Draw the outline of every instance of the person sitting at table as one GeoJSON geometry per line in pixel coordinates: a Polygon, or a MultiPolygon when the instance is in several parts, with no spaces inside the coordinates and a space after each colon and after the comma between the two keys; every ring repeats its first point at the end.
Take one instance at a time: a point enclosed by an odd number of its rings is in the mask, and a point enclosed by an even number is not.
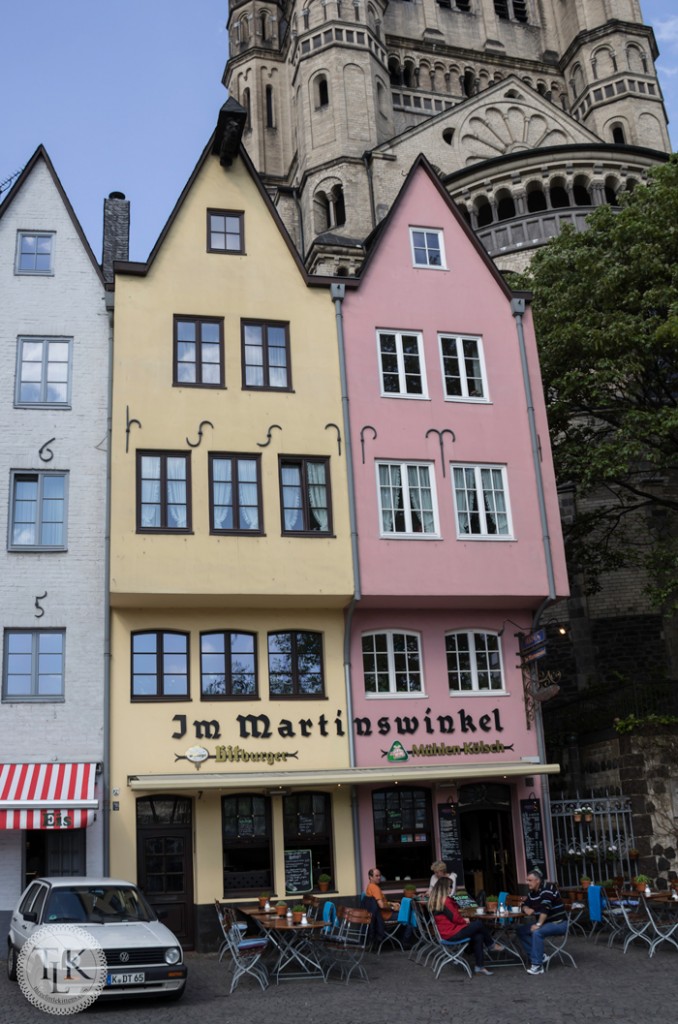
{"type": "Polygon", "coordinates": [[[530,960],[530,966],[527,973],[531,975],[543,974],[544,939],[549,936],[566,934],[567,926],[566,910],[557,887],[554,882],[546,881],[540,869],[534,867],[527,876],[528,894],[523,904],[523,913],[534,920],[517,928],[519,938],[530,960]]]}
{"type": "Polygon", "coordinates": [[[366,897],[374,899],[384,921],[392,920],[396,917],[401,903],[387,900],[380,886],[382,876],[378,868],[370,868],[368,874],[369,881],[365,893],[366,897]]]}
{"type": "Polygon", "coordinates": [[[445,861],[437,860],[431,866],[432,875],[429,885],[429,896],[438,880],[443,877],[448,877],[451,882],[451,890],[450,895],[455,896],[457,885],[457,877],[455,873],[448,873],[447,865],[445,861]]]}
{"type": "Polygon", "coordinates": [[[490,932],[485,923],[477,919],[469,921],[461,915],[458,906],[451,893],[451,879],[443,875],[434,885],[428,904],[429,910],[433,914],[441,939],[451,941],[470,940],[475,958],[475,973],[489,976],[493,973],[484,966],[484,952],[487,947],[494,952],[501,952],[504,947],[499,943],[494,942],[490,932]]]}

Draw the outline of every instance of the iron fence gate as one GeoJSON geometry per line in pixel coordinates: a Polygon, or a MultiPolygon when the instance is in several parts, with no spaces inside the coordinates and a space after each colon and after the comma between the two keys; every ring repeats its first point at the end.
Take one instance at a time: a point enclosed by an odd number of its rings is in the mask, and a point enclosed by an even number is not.
{"type": "Polygon", "coordinates": [[[630,800],[622,796],[551,801],[555,853],[559,884],[563,886],[578,886],[583,875],[599,884],[607,879],[621,878],[628,879],[637,872],[637,852],[634,841],[630,800]]]}

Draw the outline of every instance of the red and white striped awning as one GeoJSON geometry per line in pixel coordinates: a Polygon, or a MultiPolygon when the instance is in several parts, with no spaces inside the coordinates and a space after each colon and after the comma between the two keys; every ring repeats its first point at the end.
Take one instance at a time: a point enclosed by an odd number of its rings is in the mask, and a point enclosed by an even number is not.
{"type": "Polygon", "coordinates": [[[88,827],[94,820],[98,802],[94,797],[96,770],[96,763],[8,763],[0,764],[0,830],[25,829],[74,829],[88,827]]]}

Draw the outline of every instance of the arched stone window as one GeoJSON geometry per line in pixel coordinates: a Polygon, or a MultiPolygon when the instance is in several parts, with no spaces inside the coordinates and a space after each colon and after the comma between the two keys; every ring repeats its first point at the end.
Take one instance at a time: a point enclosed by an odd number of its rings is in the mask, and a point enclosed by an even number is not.
{"type": "Polygon", "coordinates": [[[486,196],[479,196],[475,202],[477,223],[479,228],[482,227],[487,226],[493,222],[493,213],[491,205],[486,196]]]}
{"type": "Polygon", "coordinates": [[[415,75],[415,66],[413,60],[406,60],[402,72],[402,81],[404,86],[408,88],[416,88],[415,75]]]}
{"type": "Polygon", "coordinates": [[[271,128],[275,128],[274,96],[273,86],[267,84],[265,91],[266,121],[266,127],[271,128]]]}
{"type": "Polygon", "coordinates": [[[451,145],[454,137],[455,129],[452,127],[447,127],[443,130],[442,135],[443,139],[446,144],[451,145]]]}
{"type": "Polygon", "coordinates": [[[388,57],[388,65],[390,84],[397,87],[401,86],[403,82],[399,59],[394,54],[388,57]]]}
{"type": "Polygon", "coordinates": [[[338,183],[329,188],[321,189],[315,193],[313,202],[314,216],[314,225],[316,234],[320,234],[333,228],[343,226],[346,220],[344,193],[342,185],[338,183]]]}
{"type": "Polygon", "coordinates": [[[245,125],[245,129],[251,129],[251,118],[250,107],[251,103],[250,96],[250,88],[244,88],[242,96],[242,105],[245,109],[247,113],[247,116],[245,125]]]}
{"type": "Polygon", "coordinates": [[[313,81],[313,87],[315,106],[317,110],[329,106],[329,89],[327,76],[324,74],[318,74],[313,81]]]}
{"type": "Polygon", "coordinates": [[[541,182],[530,182],[527,187],[527,206],[528,212],[532,213],[545,211],[548,207],[546,196],[544,192],[541,182]]]}
{"type": "Polygon", "coordinates": [[[244,16],[239,20],[237,28],[238,35],[241,48],[245,46],[249,43],[249,38],[250,34],[249,30],[248,17],[244,16]]]}
{"type": "Polygon", "coordinates": [[[617,122],[611,126],[612,138],[615,145],[624,145],[626,141],[623,125],[617,122]]]}
{"type": "Polygon", "coordinates": [[[610,205],[615,207],[619,205],[617,195],[619,187],[617,180],[612,177],[608,177],[605,180],[604,192],[605,190],[605,201],[610,205]]]}
{"type": "Polygon", "coordinates": [[[565,179],[559,178],[555,178],[551,183],[549,189],[549,194],[550,204],[552,208],[562,208],[570,206],[570,199],[566,187],[565,179]]]}
{"type": "Polygon", "coordinates": [[[462,203],[457,203],[457,208],[463,219],[470,225],[471,222],[470,214],[466,205],[462,203]]]}
{"type": "Polygon", "coordinates": [[[592,59],[592,67],[595,79],[603,79],[608,77],[617,72],[616,59],[614,53],[609,47],[599,47],[594,53],[592,59]]]}
{"type": "Polygon", "coordinates": [[[572,70],[571,87],[575,98],[579,96],[583,91],[585,87],[585,81],[582,67],[580,64],[576,64],[572,70]]]}
{"type": "Polygon", "coordinates": [[[388,116],[387,92],[381,81],[377,80],[376,84],[377,100],[377,108],[379,113],[383,116],[388,116]]]}
{"type": "Polygon", "coordinates": [[[648,69],[647,57],[641,47],[633,43],[628,45],[626,50],[628,67],[631,72],[642,74],[647,73],[648,69]]]}
{"type": "Polygon", "coordinates": [[[462,95],[466,97],[470,97],[475,94],[476,88],[476,81],[474,72],[470,69],[466,69],[461,81],[462,91],[462,95]]]}
{"type": "Polygon", "coordinates": [[[591,206],[592,202],[587,180],[585,176],[581,175],[575,178],[573,184],[573,197],[576,206],[591,206]]]}
{"type": "Polygon", "coordinates": [[[515,202],[512,195],[508,189],[502,189],[497,194],[497,220],[500,221],[511,219],[516,216],[515,202]]]}
{"type": "Polygon", "coordinates": [[[261,10],[258,16],[259,26],[259,34],[263,42],[270,40],[269,23],[269,13],[265,10],[261,10]]]}

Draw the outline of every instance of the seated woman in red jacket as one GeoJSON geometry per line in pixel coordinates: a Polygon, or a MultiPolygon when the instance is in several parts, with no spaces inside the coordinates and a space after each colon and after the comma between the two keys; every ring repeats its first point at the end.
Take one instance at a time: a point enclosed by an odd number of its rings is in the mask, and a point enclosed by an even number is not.
{"type": "Polygon", "coordinates": [[[434,917],[441,939],[445,940],[460,941],[468,938],[472,945],[476,964],[474,973],[489,975],[493,973],[484,967],[484,951],[486,946],[496,953],[504,948],[498,943],[494,943],[488,928],[482,921],[475,919],[470,922],[460,914],[457,904],[450,895],[451,881],[448,877],[441,877],[435,885],[430,896],[428,906],[434,917]]]}

